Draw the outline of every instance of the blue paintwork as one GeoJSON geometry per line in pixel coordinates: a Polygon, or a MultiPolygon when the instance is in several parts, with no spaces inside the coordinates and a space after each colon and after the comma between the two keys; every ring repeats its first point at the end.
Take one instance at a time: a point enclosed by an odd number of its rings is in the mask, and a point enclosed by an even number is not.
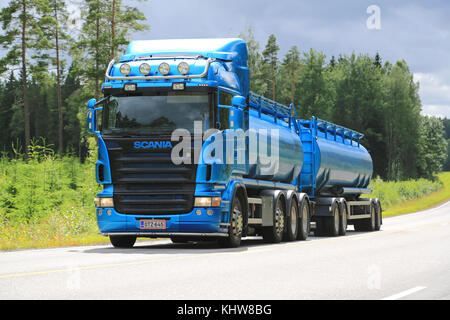
{"type": "MultiPolygon", "coordinates": [[[[334,186],[367,188],[372,172],[372,160],[366,149],[356,141],[343,140],[342,136],[334,135],[317,130],[316,119],[298,121],[292,105],[289,110],[285,107],[278,109],[275,103],[274,111],[263,113],[255,101],[259,98],[249,92],[249,75],[247,65],[247,47],[242,39],[183,39],[181,40],[166,40],[132,41],[120,61],[113,66],[110,76],[122,76],[119,70],[121,63],[128,63],[131,67],[131,76],[140,76],[139,65],[144,62],[149,64],[151,68],[150,75],[158,75],[158,66],[163,61],[170,65],[170,75],[178,75],[177,65],[183,60],[191,66],[188,74],[201,74],[204,70],[207,58],[212,59],[206,77],[199,79],[194,78],[186,80],[178,79],[132,80],[105,80],[103,88],[123,88],[125,83],[136,83],[138,87],[171,87],[173,82],[185,82],[186,87],[209,86],[243,97],[234,99],[235,103],[241,105],[249,95],[254,98],[247,112],[236,113],[234,120],[237,128],[254,130],[263,129],[278,129],[280,138],[279,171],[270,176],[263,175],[258,164],[212,164],[210,180],[206,180],[207,165],[201,157],[197,168],[195,196],[222,196],[222,204],[220,208],[213,208],[214,212],[213,216],[207,216],[206,209],[201,208],[202,213],[197,216],[195,207],[190,213],[178,215],[152,215],[151,218],[170,218],[167,223],[167,232],[228,232],[219,225],[229,222],[229,213],[231,200],[236,188],[252,184],[264,185],[268,188],[293,188],[297,191],[309,192],[310,197],[320,196],[320,192],[334,186]],[[205,58],[193,59],[176,59],[134,60],[139,57],[169,55],[200,55],[205,58]],[[284,117],[277,112],[285,112],[284,117]]],[[[138,219],[150,217],[146,215],[121,214],[111,208],[113,214],[107,215],[105,208],[100,216],[97,209],[98,226],[102,232],[140,232],[138,219]]],[[[96,170],[97,182],[104,184],[104,190],[97,195],[100,197],[112,197],[114,187],[111,183],[111,175],[107,148],[99,132],[96,132],[99,146],[96,170]],[[98,171],[101,164],[104,168],[104,180],[100,182],[98,171]]],[[[214,140],[210,138],[202,144],[202,155],[214,140]]],[[[89,101],[89,107],[93,109],[93,102],[89,101]]],[[[255,156],[261,158],[261,153],[257,152],[255,156]]],[[[224,131],[215,134],[224,136],[224,131]]]]}
{"type": "Polygon", "coordinates": [[[313,175],[309,175],[311,168],[307,166],[303,167],[301,173],[301,187],[316,185],[310,197],[335,187],[343,187],[366,188],[369,184],[373,169],[372,160],[370,155],[364,147],[356,141],[347,137],[344,139],[342,134],[337,134],[332,130],[318,130],[317,121],[314,117],[308,121],[302,120],[303,126],[303,130],[302,139],[304,143],[305,153],[312,152],[314,160],[314,166],[313,175]]]}
{"type": "MultiPolygon", "coordinates": [[[[297,177],[302,167],[303,161],[303,147],[299,136],[293,128],[289,128],[288,124],[284,122],[274,123],[273,121],[273,117],[262,113],[260,118],[256,110],[250,109],[249,116],[249,126],[251,130],[265,129],[269,131],[272,130],[278,130],[279,134],[279,169],[277,173],[272,176],[266,176],[262,175],[260,165],[256,164],[250,165],[248,173],[249,178],[259,179],[271,181],[283,181],[291,184],[297,177]]],[[[259,148],[271,149],[267,145],[263,146],[258,143],[259,148]]],[[[256,156],[261,158],[262,154],[258,152],[256,156]]],[[[263,163],[267,159],[260,159],[263,163]]],[[[262,142],[266,141],[262,138],[262,142]]]]}

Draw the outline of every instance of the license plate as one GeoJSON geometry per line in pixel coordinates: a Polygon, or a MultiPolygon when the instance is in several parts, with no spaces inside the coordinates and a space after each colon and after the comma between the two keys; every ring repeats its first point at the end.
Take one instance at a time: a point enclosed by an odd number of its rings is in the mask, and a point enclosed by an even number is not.
{"type": "Polygon", "coordinates": [[[162,229],[166,229],[166,220],[140,220],[139,225],[140,223],[140,229],[153,229],[153,230],[157,229],[161,230],[162,229]]]}

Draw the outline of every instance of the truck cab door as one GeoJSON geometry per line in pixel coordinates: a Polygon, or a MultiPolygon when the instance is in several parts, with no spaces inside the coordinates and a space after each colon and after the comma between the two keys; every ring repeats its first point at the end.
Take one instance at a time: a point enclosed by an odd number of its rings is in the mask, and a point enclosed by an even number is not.
{"type": "Polygon", "coordinates": [[[245,98],[238,96],[234,96],[226,92],[219,90],[218,117],[218,129],[222,130],[223,146],[223,158],[224,162],[229,168],[230,173],[246,174],[247,170],[247,155],[246,146],[247,140],[246,136],[245,105],[245,98]],[[227,98],[223,98],[224,94],[227,98]],[[226,105],[221,103],[227,103],[226,105]]]}

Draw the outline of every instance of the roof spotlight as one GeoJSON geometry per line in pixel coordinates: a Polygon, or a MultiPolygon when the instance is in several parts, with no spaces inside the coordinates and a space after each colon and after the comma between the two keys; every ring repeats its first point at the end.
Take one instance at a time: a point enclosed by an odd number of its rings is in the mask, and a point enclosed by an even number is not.
{"type": "Polygon", "coordinates": [[[129,65],[125,63],[120,66],[120,71],[124,76],[128,76],[130,74],[131,70],[131,69],[130,65],[129,65]]]}
{"type": "Polygon", "coordinates": [[[139,68],[140,73],[144,75],[148,75],[149,74],[151,69],[150,65],[146,63],[142,63],[139,68]]]}
{"type": "Polygon", "coordinates": [[[177,69],[178,67],[178,70],[181,74],[186,75],[189,71],[189,64],[183,61],[179,63],[177,69]]]}
{"type": "Polygon", "coordinates": [[[170,65],[168,63],[164,62],[160,64],[158,69],[161,74],[163,75],[167,75],[170,71],[170,65]]]}

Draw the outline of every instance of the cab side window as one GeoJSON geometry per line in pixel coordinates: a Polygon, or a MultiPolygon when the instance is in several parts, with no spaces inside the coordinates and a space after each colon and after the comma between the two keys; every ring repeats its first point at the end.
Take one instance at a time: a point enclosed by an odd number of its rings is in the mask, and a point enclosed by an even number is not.
{"type": "Polygon", "coordinates": [[[231,106],[231,101],[233,97],[233,95],[227,92],[220,90],[219,93],[219,105],[231,106]]]}
{"type": "Polygon", "coordinates": [[[218,120],[220,124],[220,130],[225,130],[230,128],[230,113],[231,101],[233,97],[233,94],[226,92],[222,90],[219,90],[218,105],[219,103],[219,115],[218,120]]]}

